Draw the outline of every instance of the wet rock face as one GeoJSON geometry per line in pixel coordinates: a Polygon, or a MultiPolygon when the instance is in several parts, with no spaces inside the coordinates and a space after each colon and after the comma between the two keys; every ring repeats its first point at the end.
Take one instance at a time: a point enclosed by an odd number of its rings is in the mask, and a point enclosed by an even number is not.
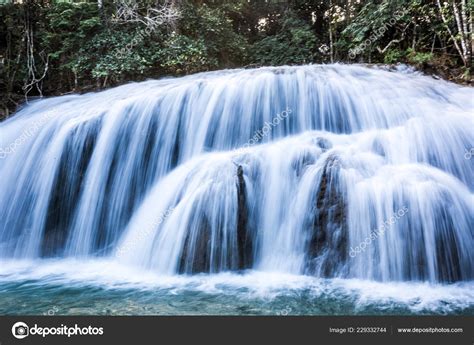
{"type": "MultiPolygon", "coordinates": [[[[64,152],[60,159],[60,164],[57,175],[55,179],[50,200],[48,207],[48,212],[46,220],[46,224],[41,245],[41,256],[48,257],[61,255],[69,234],[69,230],[72,226],[74,214],[73,213],[75,206],[79,203],[81,190],[83,187],[86,170],[92,156],[94,147],[97,140],[97,132],[93,132],[86,137],[82,144],[82,154],[79,159],[73,159],[71,153],[72,149],[64,152]]],[[[73,139],[71,139],[68,143],[72,148],[73,139]]]]}
{"type": "Polygon", "coordinates": [[[247,198],[243,167],[238,165],[236,175],[237,203],[238,207],[237,212],[235,233],[237,246],[237,252],[223,252],[224,248],[220,247],[224,242],[224,236],[221,229],[212,229],[206,214],[197,209],[195,217],[199,218],[199,224],[198,231],[188,232],[185,239],[180,259],[178,272],[188,274],[218,272],[224,269],[239,270],[248,269],[252,267],[254,261],[253,254],[254,242],[251,234],[248,217],[247,198]],[[216,257],[225,258],[222,260],[215,260],[216,257]],[[214,260],[210,260],[213,255],[214,260]]]}
{"type": "Polygon", "coordinates": [[[247,198],[243,167],[239,165],[237,169],[237,179],[238,201],[237,235],[238,243],[238,268],[241,270],[251,268],[253,264],[253,241],[249,227],[247,204],[247,198]]]}
{"type": "Polygon", "coordinates": [[[307,253],[307,258],[306,273],[324,277],[333,277],[340,274],[347,256],[347,240],[346,205],[343,194],[337,187],[339,184],[337,180],[340,167],[337,158],[331,157],[326,164],[322,173],[318,191],[316,196],[315,215],[313,225],[311,230],[307,253]]]}
{"type": "Polygon", "coordinates": [[[331,142],[327,139],[322,137],[318,137],[313,140],[314,144],[321,148],[323,152],[325,152],[330,149],[332,148],[332,146],[331,142]]]}
{"type": "MultiPolygon", "coordinates": [[[[473,263],[465,262],[463,264],[463,258],[458,249],[458,240],[455,235],[454,226],[455,221],[445,210],[440,208],[436,215],[436,222],[435,235],[437,268],[436,277],[438,281],[451,283],[453,282],[465,280],[472,280],[474,277],[474,267],[473,263]],[[465,267],[465,269],[461,271],[461,267],[465,267]]],[[[426,272],[428,267],[423,267],[426,272]]]]}
{"type": "Polygon", "coordinates": [[[188,232],[184,244],[182,252],[178,271],[182,274],[207,273],[211,271],[210,261],[211,253],[211,231],[209,223],[205,217],[201,218],[200,230],[197,232],[188,232]]]}

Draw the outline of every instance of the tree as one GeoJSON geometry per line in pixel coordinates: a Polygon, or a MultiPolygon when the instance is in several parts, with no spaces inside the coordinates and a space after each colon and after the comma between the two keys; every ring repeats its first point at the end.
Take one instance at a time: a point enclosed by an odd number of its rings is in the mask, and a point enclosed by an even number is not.
{"type": "Polygon", "coordinates": [[[274,35],[265,35],[262,39],[255,42],[252,47],[253,60],[261,64],[272,65],[295,64],[300,64],[313,62],[314,57],[316,53],[316,38],[312,31],[310,26],[300,19],[291,11],[287,11],[281,18],[277,20],[277,26],[279,27],[274,35]]]}
{"type": "Polygon", "coordinates": [[[448,1],[441,4],[440,0],[436,0],[441,18],[458,53],[462,60],[465,67],[471,67],[472,61],[472,3],[472,1],[468,7],[465,0],[458,1],[454,0],[448,1]],[[452,17],[456,25],[454,29],[450,26],[451,18],[452,17]],[[451,7],[453,11],[451,15],[450,11],[451,7]]]}

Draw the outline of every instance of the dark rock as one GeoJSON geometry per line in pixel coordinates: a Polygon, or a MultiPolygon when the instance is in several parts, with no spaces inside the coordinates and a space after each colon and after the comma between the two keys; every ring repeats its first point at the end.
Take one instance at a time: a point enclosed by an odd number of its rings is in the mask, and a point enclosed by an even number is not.
{"type": "Polygon", "coordinates": [[[178,273],[192,274],[197,273],[210,272],[211,242],[210,240],[211,236],[211,228],[205,214],[201,219],[200,225],[197,231],[192,232],[188,230],[184,243],[179,266],[178,273]]]}
{"type": "Polygon", "coordinates": [[[200,208],[196,208],[194,216],[190,218],[198,221],[192,223],[199,223],[198,228],[188,232],[186,236],[181,254],[178,272],[186,274],[217,272],[226,269],[241,270],[251,268],[253,263],[253,240],[249,226],[248,217],[246,190],[243,168],[239,165],[237,168],[237,180],[236,184],[238,209],[236,229],[237,241],[237,259],[232,252],[221,253],[223,249],[221,245],[224,240],[221,229],[212,229],[204,210],[200,208]],[[226,257],[225,262],[221,262],[214,260],[211,264],[211,257],[212,253],[216,257],[226,257]]]}
{"type": "Polygon", "coordinates": [[[78,148],[74,146],[74,136],[67,142],[68,147],[60,158],[58,173],[54,181],[46,219],[45,228],[42,240],[41,249],[41,255],[47,257],[61,255],[68,236],[68,231],[72,225],[74,213],[80,199],[80,193],[83,186],[85,174],[90,161],[97,138],[97,132],[91,132],[87,137],[82,144],[82,151],[80,154],[80,159],[75,158],[78,148]]]}
{"type": "Polygon", "coordinates": [[[338,188],[338,173],[340,165],[336,157],[330,157],[323,170],[316,198],[315,216],[310,237],[307,254],[307,273],[319,275],[325,277],[332,277],[338,274],[341,270],[347,257],[347,227],[346,220],[347,208],[343,193],[338,188]]]}
{"type": "Polygon", "coordinates": [[[249,230],[248,217],[247,202],[246,189],[243,169],[240,164],[237,169],[237,179],[238,201],[237,233],[238,245],[238,269],[246,269],[252,267],[253,261],[253,241],[249,230]]]}
{"type": "Polygon", "coordinates": [[[462,280],[470,280],[474,278],[474,273],[471,264],[471,269],[461,270],[460,254],[458,250],[458,242],[455,235],[455,226],[454,221],[447,211],[444,209],[439,208],[436,218],[435,236],[437,267],[437,280],[443,282],[454,282],[462,280]]]}
{"type": "Polygon", "coordinates": [[[323,152],[325,152],[330,149],[332,148],[332,146],[331,142],[327,139],[322,137],[319,137],[314,140],[314,143],[321,148],[323,152]]]}

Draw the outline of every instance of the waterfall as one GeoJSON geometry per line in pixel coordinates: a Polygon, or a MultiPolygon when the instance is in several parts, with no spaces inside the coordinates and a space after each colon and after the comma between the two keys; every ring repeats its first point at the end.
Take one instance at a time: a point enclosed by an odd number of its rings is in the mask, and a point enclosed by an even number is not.
{"type": "Polygon", "coordinates": [[[474,279],[474,149],[474,90],[431,78],[403,68],[393,70],[336,64],[218,71],[177,78],[133,83],[96,93],[64,96],[31,102],[0,125],[0,257],[14,259],[109,257],[121,264],[142,267],[164,275],[206,273],[252,269],[331,278],[335,277],[390,281],[452,282],[474,279]]]}

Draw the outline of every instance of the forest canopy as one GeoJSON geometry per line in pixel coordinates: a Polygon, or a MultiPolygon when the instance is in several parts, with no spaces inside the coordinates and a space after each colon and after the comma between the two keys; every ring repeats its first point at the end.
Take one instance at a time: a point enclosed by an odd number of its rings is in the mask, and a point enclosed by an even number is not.
{"type": "Polygon", "coordinates": [[[471,83],[472,45],[472,22],[473,0],[380,0],[256,1],[252,0],[210,1],[169,0],[161,1],[100,0],[96,1],[27,1],[0,5],[0,118],[8,116],[27,97],[54,95],[100,89],[126,82],[228,68],[339,62],[346,63],[407,63],[433,74],[464,83],[471,83]]]}

